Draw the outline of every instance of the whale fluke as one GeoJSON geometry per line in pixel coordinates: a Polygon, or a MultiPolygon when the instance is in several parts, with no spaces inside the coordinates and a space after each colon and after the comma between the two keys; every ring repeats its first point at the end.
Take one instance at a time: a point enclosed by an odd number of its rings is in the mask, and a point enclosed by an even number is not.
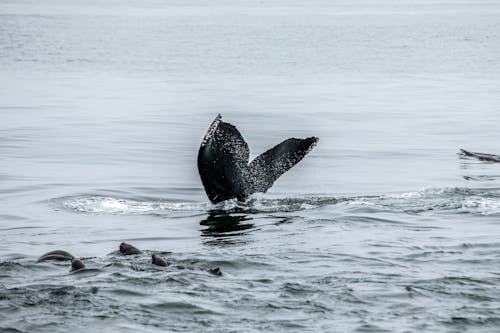
{"type": "Polygon", "coordinates": [[[198,155],[198,169],[205,190],[210,201],[216,203],[229,199],[236,198],[241,201],[250,195],[257,192],[266,192],[279,177],[304,158],[318,142],[318,138],[314,137],[303,139],[291,138],[286,140],[255,158],[250,164],[249,161],[249,147],[236,127],[221,120],[220,113],[211,124],[201,144],[198,155]]]}

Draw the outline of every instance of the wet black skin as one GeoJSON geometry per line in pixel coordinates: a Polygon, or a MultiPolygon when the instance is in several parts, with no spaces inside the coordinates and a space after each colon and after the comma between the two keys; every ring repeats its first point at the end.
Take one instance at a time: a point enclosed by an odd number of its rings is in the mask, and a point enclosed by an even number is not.
{"type": "Polygon", "coordinates": [[[120,252],[125,255],[133,255],[142,253],[142,251],[141,251],[135,247],[133,245],[122,242],[119,247],[120,252]]]}
{"type": "Polygon", "coordinates": [[[247,144],[236,127],[221,120],[222,116],[218,115],[211,125],[201,144],[198,154],[197,164],[202,183],[209,199],[214,204],[226,200],[236,198],[241,201],[246,199],[250,195],[257,192],[266,192],[279,177],[303,159],[318,142],[318,138],[314,137],[303,139],[291,138],[284,141],[255,158],[250,164],[249,161],[249,149],[247,144]]]}
{"type": "Polygon", "coordinates": [[[74,258],[76,259],[72,259],[71,264],[71,272],[79,270],[85,268],[85,266],[81,260],[74,258]]]}
{"type": "Polygon", "coordinates": [[[168,266],[168,263],[162,258],[161,257],[156,255],[152,255],[152,264],[164,267],[168,266]]]}
{"type": "Polygon", "coordinates": [[[37,262],[48,261],[69,261],[73,259],[75,257],[69,253],[65,251],[61,250],[57,250],[46,253],[39,258],[38,258],[37,262]]]}
{"type": "Polygon", "coordinates": [[[460,149],[460,151],[459,155],[463,156],[464,157],[470,157],[478,159],[478,160],[490,162],[500,163],[500,156],[498,155],[489,154],[483,153],[472,152],[462,149],[460,149]]]}
{"type": "Polygon", "coordinates": [[[209,273],[217,276],[221,276],[223,275],[222,272],[219,267],[214,267],[216,268],[212,268],[208,270],[209,273]]]}

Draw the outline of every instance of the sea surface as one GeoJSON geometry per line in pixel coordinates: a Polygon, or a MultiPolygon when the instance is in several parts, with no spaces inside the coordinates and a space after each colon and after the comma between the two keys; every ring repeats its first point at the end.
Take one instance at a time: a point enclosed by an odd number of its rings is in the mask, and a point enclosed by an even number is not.
{"type": "Polygon", "coordinates": [[[458,156],[459,148],[500,155],[500,2],[479,0],[283,1],[36,0],[0,0],[0,332],[500,332],[500,165],[458,156]],[[199,179],[196,162],[199,145],[212,120],[219,114],[242,132],[254,157],[290,137],[319,136],[320,143],[306,158],[279,179],[267,193],[251,196],[247,201],[210,204],[199,179]],[[85,262],[87,269],[71,273],[69,263],[35,262],[44,253],[58,249],[67,251],[85,262]],[[121,256],[117,249],[123,240],[143,250],[141,255],[121,256]],[[151,254],[159,254],[171,264],[165,268],[151,265],[151,254]],[[219,266],[222,277],[208,271],[219,266]]]}

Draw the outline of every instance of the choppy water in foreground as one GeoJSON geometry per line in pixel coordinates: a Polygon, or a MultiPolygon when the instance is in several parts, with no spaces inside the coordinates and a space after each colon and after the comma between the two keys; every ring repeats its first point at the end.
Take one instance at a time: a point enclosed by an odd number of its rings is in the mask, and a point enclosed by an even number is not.
{"type": "Polygon", "coordinates": [[[70,8],[64,1],[0,1],[0,332],[262,332],[497,332],[500,325],[500,165],[457,156],[459,148],[500,155],[500,58],[500,6],[494,2],[468,1],[378,2],[280,2],[235,4],[223,1],[185,5],[179,2],[112,2],[75,1],[70,8]],[[304,160],[278,180],[268,193],[256,195],[245,202],[208,203],[196,170],[196,152],[208,126],[218,112],[241,130],[255,156],[288,137],[318,136],[321,142],[304,160]],[[69,263],[36,263],[38,256],[55,249],[66,250],[84,261],[88,269],[70,273],[69,263]],[[145,251],[139,256],[120,256],[117,247],[123,240],[145,251]],[[151,254],[161,254],[171,265],[165,268],[150,265],[151,254]],[[222,277],[207,272],[219,266],[222,277]]]}

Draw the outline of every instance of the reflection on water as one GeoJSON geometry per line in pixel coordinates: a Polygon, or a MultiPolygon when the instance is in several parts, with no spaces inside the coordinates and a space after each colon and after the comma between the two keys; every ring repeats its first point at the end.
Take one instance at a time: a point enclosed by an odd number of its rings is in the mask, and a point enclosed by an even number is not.
{"type": "Polygon", "coordinates": [[[212,210],[207,217],[200,222],[200,225],[208,227],[202,230],[202,236],[219,237],[224,237],[245,235],[247,230],[253,229],[255,228],[254,223],[245,223],[245,221],[252,221],[252,218],[244,214],[237,214],[216,210],[212,210]]]}

